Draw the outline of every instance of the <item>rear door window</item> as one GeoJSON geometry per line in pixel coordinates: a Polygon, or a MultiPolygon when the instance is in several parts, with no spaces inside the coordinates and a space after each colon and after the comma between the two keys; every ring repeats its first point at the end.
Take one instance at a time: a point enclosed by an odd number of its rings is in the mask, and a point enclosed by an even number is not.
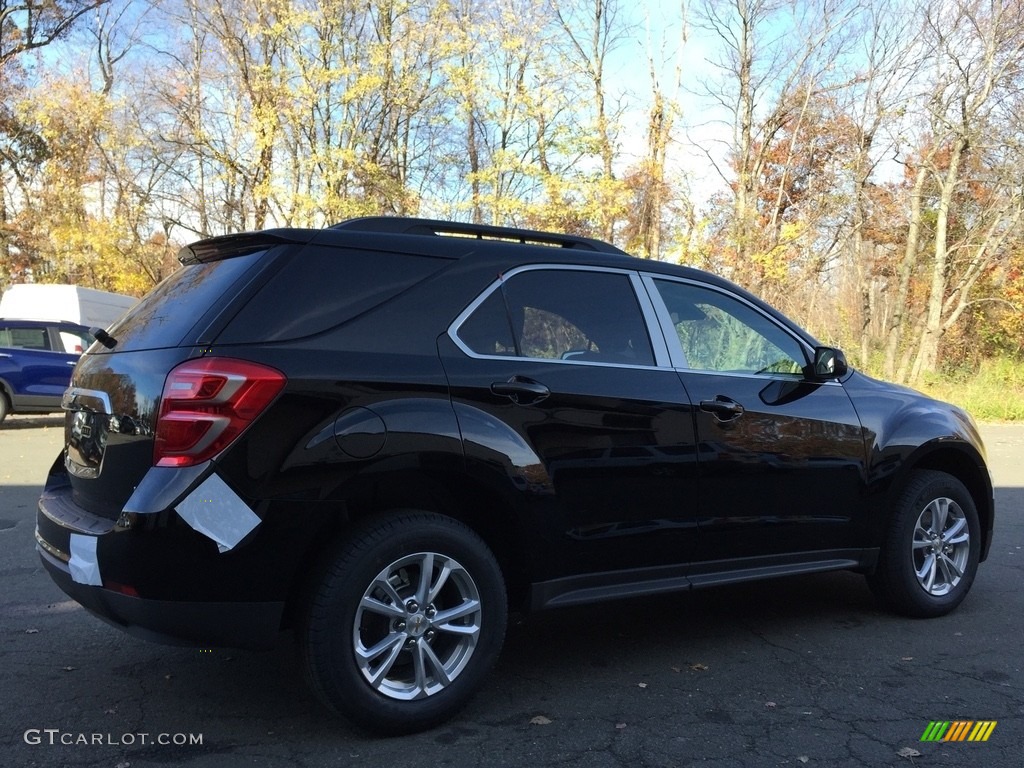
{"type": "Polygon", "coordinates": [[[511,275],[495,288],[458,329],[458,337],[474,354],[512,356],[537,359],[634,365],[654,365],[654,356],[643,314],[628,274],[595,270],[549,268],[527,270],[511,275]]]}
{"type": "Polygon", "coordinates": [[[59,328],[58,332],[63,351],[70,354],[81,354],[92,344],[93,340],[91,336],[77,331],[64,328],[59,328]]]}

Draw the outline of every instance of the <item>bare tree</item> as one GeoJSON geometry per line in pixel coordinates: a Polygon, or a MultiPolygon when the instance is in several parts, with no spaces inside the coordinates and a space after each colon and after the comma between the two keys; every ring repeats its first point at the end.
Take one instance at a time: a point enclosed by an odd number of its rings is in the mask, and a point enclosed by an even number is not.
{"type": "MultiPolygon", "coordinates": [[[[1014,223],[1020,218],[1019,180],[1015,179],[1009,187],[995,179],[986,156],[1000,161],[1006,156],[998,150],[1000,131],[992,130],[999,103],[1020,89],[1024,72],[1024,2],[989,3],[982,0],[958,0],[954,3],[925,7],[924,28],[934,52],[934,79],[927,104],[929,129],[935,151],[929,155],[928,171],[936,187],[934,244],[925,317],[910,380],[917,381],[924,372],[936,372],[941,338],[950,323],[959,317],[969,299],[968,289],[977,279],[978,269],[993,260],[1009,230],[1005,217],[1014,223]],[[951,293],[953,227],[960,201],[957,196],[971,180],[964,175],[973,158],[976,171],[989,174],[1000,190],[996,204],[983,206],[984,214],[972,222],[963,222],[973,233],[968,239],[967,272],[951,293]]],[[[1021,158],[1017,154],[1012,160],[1018,169],[1021,158]]]]}
{"type": "Polygon", "coordinates": [[[615,240],[615,227],[621,203],[615,170],[618,110],[610,106],[607,60],[625,32],[619,0],[551,0],[555,14],[568,42],[566,60],[585,80],[589,86],[594,112],[593,134],[601,169],[597,187],[600,236],[610,242],[615,240]]]}
{"type": "Polygon", "coordinates": [[[109,0],[0,0],[0,74],[4,64],[25,52],[47,46],[68,33],[76,22],[87,13],[104,5],[109,0]]]}
{"type": "Polygon", "coordinates": [[[732,194],[731,243],[733,276],[759,289],[761,268],[752,257],[776,249],[789,172],[783,159],[772,188],[762,189],[769,154],[778,150],[777,138],[785,131],[791,144],[804,132],[813,129],[811,103],[845,77],[838,68],[851,42],[850,32],[859,9],[851,0],[830,0],[816,5],[778,0],[704,0],[695,7],[694,26],[709,34],[721,47],[712,62],[717,75],[704,81],[702,89],[713,110],[726,113],[731,124],[731,137],[726,146],[728,166],[717,165],[732,194]],[[776,234],[775,241],[762,242],[762,231],[776,234]],[[768,230],[763,230],[760,219],[766,219],[768,230]]]}

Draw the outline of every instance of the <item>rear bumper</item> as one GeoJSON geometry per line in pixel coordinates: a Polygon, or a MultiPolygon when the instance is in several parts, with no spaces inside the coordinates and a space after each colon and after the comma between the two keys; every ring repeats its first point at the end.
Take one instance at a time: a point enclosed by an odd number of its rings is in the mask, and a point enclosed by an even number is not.
{"type": "Polygon", "coordinates": [[[268,648],[277,641],[285,605],[284,596],[253,587],[252,556],[246,552],[219,553],[215,543],[187,526],[173,510],[157,515],[144,516],[142,524],[131,527],[88,513],[74,503],[69,486],[49,483],[39,501],[36,530],[37,551],[49,575],[65,593],[95,615],[133,635],[168,644],[268,648]],[[239,588],[248,582],[250,590],[239,588]]]}
{"type": "Polygon", "coordinates": [[[145,599],[102,587],[78,583],[71,578],[68,566],[42,547],[37,546],[42,562],[54,582],[69,596],[97,617],[136,637],[166,644],[205,647],[230,647],[264,649],[272,647],[278,638],[284,603],[188,602],[145,599]]]}

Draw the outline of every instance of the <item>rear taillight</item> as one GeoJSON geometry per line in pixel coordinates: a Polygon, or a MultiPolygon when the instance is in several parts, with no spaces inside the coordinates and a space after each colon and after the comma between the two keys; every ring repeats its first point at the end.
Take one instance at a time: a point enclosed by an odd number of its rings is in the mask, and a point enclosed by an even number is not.
{"type": "Polygon", "coordinates": [[[285,385],[286,377],[281,372],[266,366],[237,359],[210,357],[186,361],[172,370],[165,381],[156,429],[153,463],[158,466],[182,467],[198,464],[216,455],[230,444],[274,399],[285,385]]]}

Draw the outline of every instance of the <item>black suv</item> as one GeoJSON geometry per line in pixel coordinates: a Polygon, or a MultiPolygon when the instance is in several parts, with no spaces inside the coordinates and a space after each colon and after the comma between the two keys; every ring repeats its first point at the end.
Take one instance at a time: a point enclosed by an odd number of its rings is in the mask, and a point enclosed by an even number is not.
{"type": "Polygon", "coordinates": [[[313,688],[327,705],[369,728],[395,734],[437,725],[467,701],[500,653],[508,609],[539,609],[794,574],[848,568],[865,573],[879,598],[903,615],[939,616],[964,599],[993,538],[993,489],[975,423],[960,409],[849,370],[844,357],[727,280],[698,271],[632,257],[602,242],[560,235],[417,219],[369,218],[321,230],[280,229],[204,240],[182,250],[180,269],[155,289],[80,360],[65,396],[66,448],[52,468],[38,509],[37,540],[42,562],[62,589],[97,615],[140,636],[209,645],[267,646],[282,628],[294,628],[313,688]]]}

